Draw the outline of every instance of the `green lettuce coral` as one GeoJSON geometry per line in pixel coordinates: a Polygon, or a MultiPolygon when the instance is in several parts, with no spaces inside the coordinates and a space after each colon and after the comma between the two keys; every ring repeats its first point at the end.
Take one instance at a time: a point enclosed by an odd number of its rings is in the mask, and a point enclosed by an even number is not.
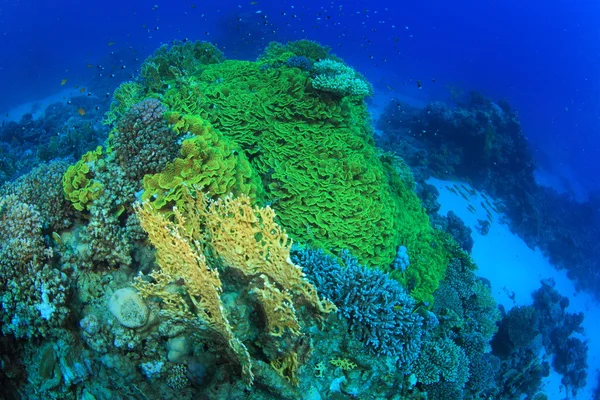
{"type": "MultiPolygon", "coordinates": [[[[159,68],[161,85],[154,85],[145,78],[147,96],[158,98],[170,111],[181,114],[183,120],[198,118],[208,122],[218,134],[192,132],[192,137],[184,141],[182,156],[159,174],[145,178],[146,199],[152,199],[159,208],[178,199],[181,185],[201,183],[216,194],[227,189],[216,179],[222,174],[216,170],[225,167],[225,176],[239,176],[234,168],[241,168],[244,181],[262,183],[266,200],[277,212],[279,221],[296,240],[335,253],[347,249],[364,264],[387,268],[395,258],[397,245],[404,244],[409,250],[411,265],[403,282],[412,282],[411,292],[418,300],[431,301],[433,292],[443,277],[448,258],[413,190],[399,173],[406,174],[394,162],[375,148],[369,114],[361,96],[338,96],[333,93],[315,89],[310,72],[267,61],[284,57],[328,54],[328,49],[320,49],[311,42],[300,45],[270,45],[270,54],[263,56],[260,62],[228,61],[190,66],[178,64],[177,74],[159,68]],[[229,167],[217,163],[229,148],[241,151],[229,167]],[[261,179],[251,178],[253,172],[261,179]]],[[[160,49],[161,65],[165,65],[169,54],[178,55],[181,51],[160,49]]]]}
{"type": "Polygon", "coordinates": [[[161,173],[146,175],[143,180],[144,189],[143,200],[150,200],[156,209],[166,209],[171,208],[175,205],[182,209],[183,197],[191,187],[209,194],[213,198],[223,197],[232,194],[236,195],[245,194],[255,201],[261,189],[260,179],[253,171],[248,160],[236,145],[215,131],[209,123],[196,116],[185,116],[175,113],[171,113],[168,118],[173,124],[175,132],[188,135],[181,145],[180,155],[167,165],[161,173]]]}
{"type": "Polygon", "coordinates": [[[102,169],[105,165],[104,156],[101,145],[94,150],[85,153],[82,157],[76,164],[69,167],[63,177],[63,188],[65,197],[73,204],[74,208],[80,211],[89,210],[93,201],[101,195],[104,189],[103,185],[98,181],[94,179],[95,174],[98,169],[102,169]]]}

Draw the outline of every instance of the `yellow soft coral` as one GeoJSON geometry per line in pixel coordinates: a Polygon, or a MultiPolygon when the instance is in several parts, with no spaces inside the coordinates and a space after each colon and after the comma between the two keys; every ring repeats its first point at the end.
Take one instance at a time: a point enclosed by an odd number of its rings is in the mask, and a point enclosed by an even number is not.
{"type": "Polygon", "coordinates": [[[271,280],[278,283],[284,290],[302,297],[320,312],[327,313],[337,310],[335,305],[329,301],[320,299],[315,288],[306,278],[301,268],[290,261],[290,252],[292,241],[284,231],[275,221],[275,213],[270,207],[260,208],[252,208],[249,197],[242,195],[235,199],[230,196],[210,202],[208,209],[208,216],[219,215],[223,218],[206,218],[206,228],[209,235],[211,244],[217,255],[221,257],[227,265],[240,270],[245,276],[265,275],[271,280]]]}
{"type": "Polygon", "coordinates": [[[226,267],[238,270],[254,284],[262,282],[251,290],[257,297],[263,309],[268,333],[273,336],[282,336],[287,328],[295,337],[301,334],[294,304],[295,297],[301,297],[321,313],[327,313],[337,310],[334,304],[318,297],[316,289],[306,278],[301,268],[292,263],[289,257],[291,242],[287,235],[274,221],[275,214],[271,208],[252,207],[250,199],[246,194],[236,198],[230,196],[213,201],[205,193],[197,191],[194,198],[185,188],[180,208],[173,208],[174,222],[147,201],[135,208],[141,224],[157,251],[156,257],[161,270],[151,273],[154,283],[138,277],[135,285],[145,298],[159,297],[162,301],[163,311],[171,317],[187,320],[197,319],[218,332],[224,338],[242,365],[243,375],[249,385],[252,381],[251,362],[246,346],[234,336],[220,297],[222,286],[218,271],[209,265],[204,254],[216,255],[226,267]],[[189,297],[193,307],[185,300],[189,297]]]}
{"type": "Polygon", "coordinates": [[[145,298],[158,297],[163,300],[163,309],[170,317],[192,319],[197,316],[201,322],[221,334],[237,357],[241,365],[244,378],[249,385],[253,380],[250,357],[246,348],[233,334],[220,298],[222,287],[218,271],[209,267],[201,249],[201,244],[192,237],[184,227],[184,218],[178,210],[174,208],[175,223],[171,222],[147,203],[136,207],[136,212],[141,225],[148,234],[151,242],[156,248],[156,258],[161,270],[152,272],[153,283],[149,283],[140,277],[136,278],[135,286],[145,298]],[[172,285],[181,281],[194,307],[193,312],[182,295],[173,290],[172,285]]]}

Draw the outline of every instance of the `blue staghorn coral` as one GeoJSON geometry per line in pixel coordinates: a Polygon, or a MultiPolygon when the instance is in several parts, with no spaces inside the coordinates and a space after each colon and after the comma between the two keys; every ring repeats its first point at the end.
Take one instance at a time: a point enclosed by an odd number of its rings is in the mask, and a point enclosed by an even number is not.
{"type": "Polygon", "coordinates": [[[341,315],[348,319],[351,332],[373,352],[377,354],[398,357],[402,367],[408,368],[418,356],[421,345],[422,327],[422,317],[414,312],[416,304],[397,281],[390,279],[386,273],[364,267],[346,251],[342,251],[340,260],[326,254],[321,250],[304,249],[295,252],[292,257],[293,262],[301,266],[309,279],[314,283],[320,294],[330,299],[338,308],[341,315]]]}

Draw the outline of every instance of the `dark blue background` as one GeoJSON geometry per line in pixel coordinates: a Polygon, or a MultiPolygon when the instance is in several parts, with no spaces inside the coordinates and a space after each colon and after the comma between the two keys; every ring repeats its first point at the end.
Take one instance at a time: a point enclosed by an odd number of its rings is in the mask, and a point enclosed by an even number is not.
{"type": "Polygon", "coordinates": [[[69,85],[86,85],[103,79],[124,80],[135,71],[135,67],[160,44],[183,38],[209,40],[221,47],[229,58],[254,57],[271,40],[285,41],[306,38],[320,41],[367,75],[379,92],[391,96],[410,96],[423,101],[449,98],[448,87],[478,90],[493,98],[507,98],[519,111],[525,132],[542,166],[588,187],[600,188],[598,176],[600,151],[600,3],[592,0],[546,0],[379,1],[361,2],[259,1],[252,5],[250,1],[145,1],[106,1],[1,1],[0,6],[0,110],[2,114],[21,103],[45,97],[63,89],[59,83],[66,78],[69,85]],[[99,77],[98,63],[106,67],[103,76],[99,77]],[[416,89],[416,80],[423,81],[423,90],[416,89]]]}

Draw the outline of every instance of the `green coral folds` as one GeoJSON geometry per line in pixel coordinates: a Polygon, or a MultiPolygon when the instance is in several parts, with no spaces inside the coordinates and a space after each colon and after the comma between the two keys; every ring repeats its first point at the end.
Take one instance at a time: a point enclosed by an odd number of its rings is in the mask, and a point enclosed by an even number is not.
{"type": "Polygon", "coordinates": [[[130,81],[121,84],[116,88],[113,96],[113,100],[110,105],[109,111],[105,115],[105,117],[102,122],[103,124],[108,125],[114,124],[118,119],[126,113],[129,108],[140,101],[143,97],[144,87],[138,83],[130,81]]]}
{"type": "MultiPolygon", "coordinates": [[[[341,97],[312,88],[310,73],[268,61],[292,55],[307,55],[313,60],[327,55],[329,51],[309,41],[298,44],[270,45],[260,62],[226,61],[193,67],[188,71],[181,65],[176,73],[159,68],[159,81],[143,74],[148,96],[156,97],[173,112],[207,121],[223,137],[198,135],[185,141],[182,157],[167,168],[163,175],[145,178],[146,198],[151,198],[160,206],[178,198],[176,186],[194,180],[215,184],[218,192],[225,190],[214,182],[219,173],[212,168],[223,168],[231,175],[235,170],[218,164],[225,154],[206,156],[207,152],[220,151],[218,146],[238,146],[249,162],[249,170],[238,156],[233,164],[244,170],[244,180],[259,182],[247,171],[252,170],[260,177],[266,200],[277,212],[279,221],[295,240],[336,253],[346,248],[364,264],[386,268],[392,263],[399,243],[408,247],[411,264],[406,277],[397,278],[414,283],[411,290],[418,300],[431,301],[433,292],[443,277],[447,259],[412,188],[404,184],[396,167],[375,148],[370,118],[362,98],[355,96],[341,97]],[[209,172],[208,177],[198,176],[209,172]]],[[[175,51],[162,49],[159,54],[162,58],[170,51],[175,51]]]]}
{"type": "Polygon", "coordinates": [[[183,196],[188,188],[194,187],[207,193],[214,198],[222,197],[232,193],[236,196],[245,194],[255,201],[261,189],[260,179],[253,171],[248,160],[236,145],[215,131],[207,122],[196,116],[182,116],[177,113],[170,113],[167,117],[179,134],[192,135],[183,141],[180,152],[180,157],[169,163],[161,173],[145,176],[143,180],[144,189],[143,200],[150,200],[155,207],[162,210],[171,209],[174,205],[181,209],[185,206],[183,196]]]}
{"type": "Polygon", "coordinates": [[[69,167],[63,177],[63,188],[66,199],[72,202],[74,208],[80,211],[89,210],[93,201],[101,195],[104,189],[101,183],[93,179],[96,171],[104,165],[104,156],[100,145],[95,150],[85,153],[80,160],[76,164],[69,167]]]}

